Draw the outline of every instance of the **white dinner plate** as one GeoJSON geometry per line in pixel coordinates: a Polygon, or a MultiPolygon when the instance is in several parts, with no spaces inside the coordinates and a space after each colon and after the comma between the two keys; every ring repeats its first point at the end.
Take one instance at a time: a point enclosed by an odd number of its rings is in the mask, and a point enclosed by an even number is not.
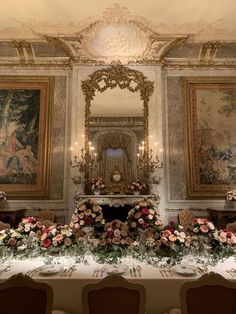
{"type": "Polygon", "coordinates": [[[53,264],[51,265],[44,265],[38,268],[38,273],[42,275],[47,275],[45,276],[53,275],[57,273],[63,269],[62,265],[53,264]]]}
{"type": "Polygon", "coordinates": [[[127,270],[127,266],[123,265],[109,265],[105,267],[105,272],[106,270],[107,274],[122,274],[126,272],[127,270]]]}
{"type": "Polygon", "coordinates": [[[196,268],[187,266],[179,265],[174,265],[172,269],[177,273],[182,275],[187,276],[195,275],[197,272],[196,268]]]}

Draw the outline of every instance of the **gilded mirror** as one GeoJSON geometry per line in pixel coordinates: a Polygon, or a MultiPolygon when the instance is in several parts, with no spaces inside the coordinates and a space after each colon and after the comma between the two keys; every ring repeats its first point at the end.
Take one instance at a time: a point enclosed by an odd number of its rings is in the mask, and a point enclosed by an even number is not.
{"type": "MultiPolygon", "coordinates": [[[[93,178],[100,177],[105,181],[106,187],[105,193],[112,194],[124,194],[128,193],[128,185],[134,180],[138,178],[143,181],[147,181],[147,176],[138,169],[138,155],[140,143],[144,143],[143,149],[148,150],[148,105],[149,99],[153,91],[153,82],[147,80],[142,72],[125,67],[121,65],[112,65],[110,67],[96,71],[86,80],[82,82],[82,89],[85,96],[86,103],[85,112],[85,137],[86,159],[86,169],[85,178],[88,182],[93,178]]],[[[90,194],[89,185],[86,192],[90,194]]]]}

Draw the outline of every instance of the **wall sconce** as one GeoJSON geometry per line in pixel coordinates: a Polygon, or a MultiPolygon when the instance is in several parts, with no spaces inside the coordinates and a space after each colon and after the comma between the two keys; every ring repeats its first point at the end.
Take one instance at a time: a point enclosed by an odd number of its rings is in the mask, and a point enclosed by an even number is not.
{"type": "Polygon", "coordinates": [[[151,173],[155,171],[155,169],[159,169],[163,168],[163,163],[159,158],[157,155],[153,156],[153,150],[151,149],[147,149],[143,146],[142,146],[140,147],[139,148],[141,152],[142,153],[137,154],[138,158],[138,168],[145,171],[146,172],[151,173]]]}
{"type": "MultiPolygon", "coordinates": [[[[80,156],[79,158],[76,154],[74,157],[72,161],[70,161],[70,165],[72,169],[73,167],[76,171],[77,173],[77,169],[80,173],[84,173],[88,170],[93,169],[94,165],[95,165],[96,168],[97,158],[97,153],[91,154],[91,151],[94,151],[94,148],[93,148],[90,143],[89,148],[87,151],[85,148],[81,148],[80,152],[80,156]]],[[[70,179],[72,179],[74,184],[81,184],[82,180],[81,177],[76,174],[75,175],[75,176],[70,179]]]]}

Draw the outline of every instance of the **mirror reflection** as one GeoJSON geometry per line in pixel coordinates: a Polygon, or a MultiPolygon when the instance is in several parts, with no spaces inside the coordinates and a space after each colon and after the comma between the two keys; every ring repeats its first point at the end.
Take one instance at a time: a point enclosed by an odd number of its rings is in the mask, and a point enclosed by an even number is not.
{"type": "Polygon", "coordinates": [[[139,176],[137,165],[138,153],[139,147],[144,140],[144,128],[143,103],[138,92],[133,93],[126,89],[121,89],[117,87],[113,89],[102,92],[96,92],[94,98],[91,102],[89,121],[89,132],[90,152],[94,157],[94,165],[90,174],[93,178],[98,177],[103,178],[106,184],[106,190],[114,194],[128,193],[128,185],[139,176]]]}

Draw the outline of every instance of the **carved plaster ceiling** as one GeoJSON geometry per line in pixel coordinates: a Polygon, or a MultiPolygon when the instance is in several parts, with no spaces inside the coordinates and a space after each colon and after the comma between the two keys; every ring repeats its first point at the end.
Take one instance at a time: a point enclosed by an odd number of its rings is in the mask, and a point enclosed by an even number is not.
{"type": "MultiPolygon", "coordinates": [[[[187,66],[191,63],[212,65],[214,59],[219,57],[219,51],[224,45],[228,45],[226,51],[221,53],[221,59],[225,56],[234,62],[234,44],[236,37],[236,25],[233,14],[236,4],[235,0],[225,0],[223,5],[222,0],[192,0],[179,0],[175,3],[171,0],[160,1],[154,0],[139,1],[133,0],[126,1],[122,0],[119,4],[113,4],[106,0],[92,0],[88,3],[77,0],[35,0],[30,2],[26,0],[8,0],[0,9],[0,62],[7,65],[7,58],[11,57],[12,64],[19,60],[21,65],[30,64],[54,64],[59,66],[64,62],[69,65],[73,63],[86,64],[111,64],[115,63],[130,64],[163,64],[177,62],[175,58],[181,56],[187,66]],[[11,49],[15,47],[17,52],[11,49]]],[[[221,64],[225,65],[224,59],[221,64]]]]}
{"type": "MultiPolygon", "coordinates": [[[[235,40],[236,36],[236,25],[235,20],[236,4],[236,0],[177,0],[179,1],[167,0],[163,1],[157,0],[121,0],[117,3],[124,9],[125,17],[130,16],[134,20],[142,21],[149,24],[149,27],[158,33],[165,34],[192,34],[196,40],[235,40]]],[[[7,0],[0,7],[0,38],[37,38],[41,33],[50,35],[54,34],[74,34],[82,29],[84,24],[91,23],[100,19],[106,18],[107,8],[113,7],[113,3],[109,0],[93,0],[87,1],[71,0],[67,1],[63,0],[7,0]]],[[[131,36],[138,36],[135,33],[131,36]]]]}

